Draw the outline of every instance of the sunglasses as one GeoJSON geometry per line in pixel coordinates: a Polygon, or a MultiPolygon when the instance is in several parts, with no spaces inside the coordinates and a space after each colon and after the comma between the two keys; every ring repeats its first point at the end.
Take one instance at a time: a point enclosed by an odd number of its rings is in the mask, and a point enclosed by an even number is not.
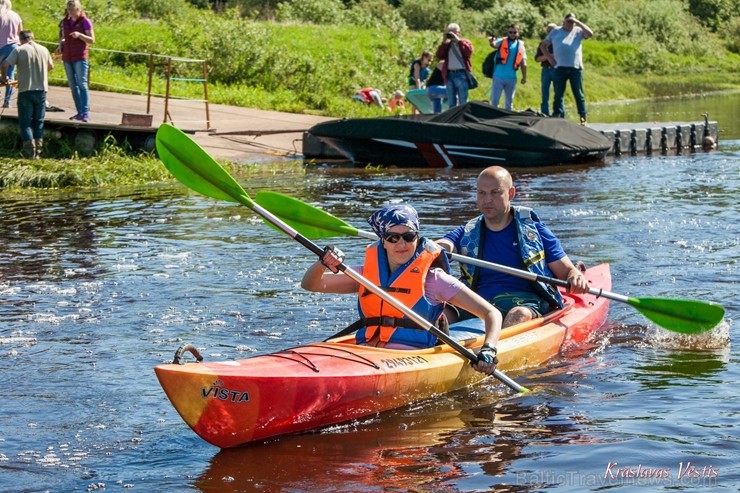
{"type": "Polygon", "coordinates": [[[388,233],[384,235],[384,240],[388,242],[393,244],[397,243],[402,239],[407,243],[413,242],[418,236],[418,232],[408,232],[404,233],[388,233]]]}

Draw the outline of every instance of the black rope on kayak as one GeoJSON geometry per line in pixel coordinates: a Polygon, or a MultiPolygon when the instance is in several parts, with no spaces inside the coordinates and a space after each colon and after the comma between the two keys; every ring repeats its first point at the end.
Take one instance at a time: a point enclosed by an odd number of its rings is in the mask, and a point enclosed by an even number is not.
{"type": "Polygon", "coordinates": [[[278,353],[274,353],[261,356],[266,357],[268,356],[285,359],[302,364],[310,369],[315,372],[319,372],[320,371],[311,361],[306,358],[302,358],[303,360],[292,358],[279,353],[282,353],[289,353],[295,355],[302,356],[302,354],[291,350],[285,350],[278,353]]]}
{"type": "Polygon", "coordinates": [[[184,344],[177,349],[173,360],[173,364],[185,364],[180,362],[181,361],[186,351],[191,353],[195,357],[197,362],[202,362],[203,358],[197,348],[190,344],[184,344]]]}
{"type": "Polygon", "coordinates": [[[310,344],[303,347],[313,347],[337,351],[352,356],[350,357],[324,354],[320,353],[302,353],[307,354],[321,356],[328,356],[333,358],[337,358],[370,366],[376,369],[381,369],[378,365],[371,360],[346,349],[326,345],[314,344],[310,344]]]}
{"type": "Polygon", "coordinates": [[[316,373],[321,371],[307,356],[323,356],[333,358],[337,358],[356,363],[367,365],[376,369],[380,369],[380,367],[372,361],[362,356],[356,354],[351,351],[344,349],[327,345],[315,344],[311,344],[304,346],[285,350],[274,353],[262,355],[259,357],[266,357],[270,356],[285,359],[302,364],[309,368],[316,373]],[[296,350],[310,347],[336,351],[345,355],[330,354],[313,352],[300,352],[296,350]],[[300,358],[290,357],[293,356],[300,358]],[[283,353],[289,354],[289,356],[283,353]],[[350,357],[345,356],[350,355],[350,357]]]}

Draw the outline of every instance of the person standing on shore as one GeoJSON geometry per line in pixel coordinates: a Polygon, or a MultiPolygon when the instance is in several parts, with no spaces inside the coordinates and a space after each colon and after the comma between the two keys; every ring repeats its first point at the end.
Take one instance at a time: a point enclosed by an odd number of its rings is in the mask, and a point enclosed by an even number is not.
{"type": "MultiPolygon", "coordinates": [[[[0,0],[0,63],[7,59],[11,52],[15,50],[19,43],[19,34],[22,29],[22,21],[19,15],[12,10],[12,4],[10,0],[0,0]]],[[[13,92],[13,85],[7,84],[5,90],[5,94],[3,102],[3,108],[9,108],[13,92]]],[[[14,65],[9,65],[7,69],[7,76],[8,82],[13,81],[14,65]]]]}
{"type": "Polygon", "coordinates": [[[82,6],[79,0],[69,0],[66,5],[66,14],[60,23],[60,34],[59,45],[56,51],[61,53],[69,86],[71,90],[77,113],[69,119],[85,122],[89,121],[88,64],[89,51],[87,47],[95,42],[92,23],[82,10],[82,6]]]}
{"type": "Polygon", "coordinates": [[[582,41],[591,37],[594,33],[588,26],[576,18],[575,14],[569,13],[564,18],[563,26],[554,28],[544,40],[552,44],[552,58],[549,62],[555,66],[553,81],[554,89],[553,116],[565,118],[564,95],[567,82],[570,82],[571,89],[576,102],[581,125],[586,125],[587,121],[586,105],[582,74],[583,70],[582,53],[582,41]]]}
{"type": "Polygon", "coordinates": [[[496,40],[493,36],[489,38],[489,45],[496,50],[491,101],[493,107],[498,108],[502,91],[504,95],[504,109],[512,110],[517,81],[517,71],[521,69],[522,76],[521,83],[526,85],[526,75],[527,71],[526,52],[524,44],[519,38],[520,30],[518,24],[511,24],[508,28],[507,37],[496,40]]]}
{"type": "Polygon", "coordinates": [[[461,32],[459,24],[450,23],[447,28],[443,41],[437,48],[436,57],[440,60],[444,60],[443,77],[446,85],[448,104],[450,108],[467,102],[470,83],[468,73],[472,70],[471,59],[474,48],[470,41],[459,36],[461,32]]]}
{"type": "MultiPolygon", "coordinates": [[[[535,60],[541,64],[541,113],[550,116],[550,89],[553,81],[554,71],[554,67],[551,63],[552,53],[552,44],[546,42],[543,40],[538,47],[535,57],[535,60]]],[[[546,36],[554,29],[558,26],[554,23],[549,23],[546,27],[546,36]]]]}
{"type": "Polygon", "coordinates": [[[11,52],[9,56],[0,64],[1,82],[8,82],[7,74],[9,66],[18,65],[18,121],[23,148],[23,157],[39,159],[43,146],[44,123],[46,102],[46,95],[48,88],[48,71],[54,68],[53,61],[47,48],[34,42],[33,32],[29,30],[24,30],[19,33],[20,46],[11,52]]]}

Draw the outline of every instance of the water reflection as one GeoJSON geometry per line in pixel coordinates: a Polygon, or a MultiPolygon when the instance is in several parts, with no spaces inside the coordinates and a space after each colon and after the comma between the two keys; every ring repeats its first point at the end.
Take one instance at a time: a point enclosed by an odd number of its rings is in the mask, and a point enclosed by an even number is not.
{"type": "Polygon", "coordinates": [[[585,439],[577,430],[581,425],[559,415],[559,410],[542,403],[542,397],[497,401],[487,388],[479,391],[440,397],[439,401],[421,403],[414,408],[385,413],[377,418],[333,428],[320,433],[287,437],[262,445],[220,451],[213,459],[209,467],[195,482],[200,491],[250,492],[254,491],[339,492],[375,492],[398,491],[435,492],[458,491],[464,485],[483,491],[493,484],[508,483],[507,491],[531,491],[536,487],[523,480],[518,482],[500,481],[528,444],[540,442],[559,443],[581,441],[585,439]]]}

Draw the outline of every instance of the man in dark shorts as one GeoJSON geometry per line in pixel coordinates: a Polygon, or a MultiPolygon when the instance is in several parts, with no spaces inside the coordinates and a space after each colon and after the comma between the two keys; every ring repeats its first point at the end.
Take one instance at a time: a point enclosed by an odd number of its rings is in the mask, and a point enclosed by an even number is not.
{"type": "MultiPolygon", "coordinates": [[[[518,269],[527,270],[540,275],[566,280],[570,283],[570,292],[585,293],[589,290],[588,282],[583,274],[569,259],[555,235],[540,221],[536,213],[529,208],[512,206],[511,201],[517,193],[508,170],[495,165],[482,171],[478,177],[476,203],[481,215],[448,233],[438,243],[449,251],[518,269]]],[[[539,283],[497,271],[461,264],[463,279],[479,294],[499,309],[504,315],[504,327],[530,320],[562,306],[562,299],[556,288],[544,283],[539,283]]]]}

